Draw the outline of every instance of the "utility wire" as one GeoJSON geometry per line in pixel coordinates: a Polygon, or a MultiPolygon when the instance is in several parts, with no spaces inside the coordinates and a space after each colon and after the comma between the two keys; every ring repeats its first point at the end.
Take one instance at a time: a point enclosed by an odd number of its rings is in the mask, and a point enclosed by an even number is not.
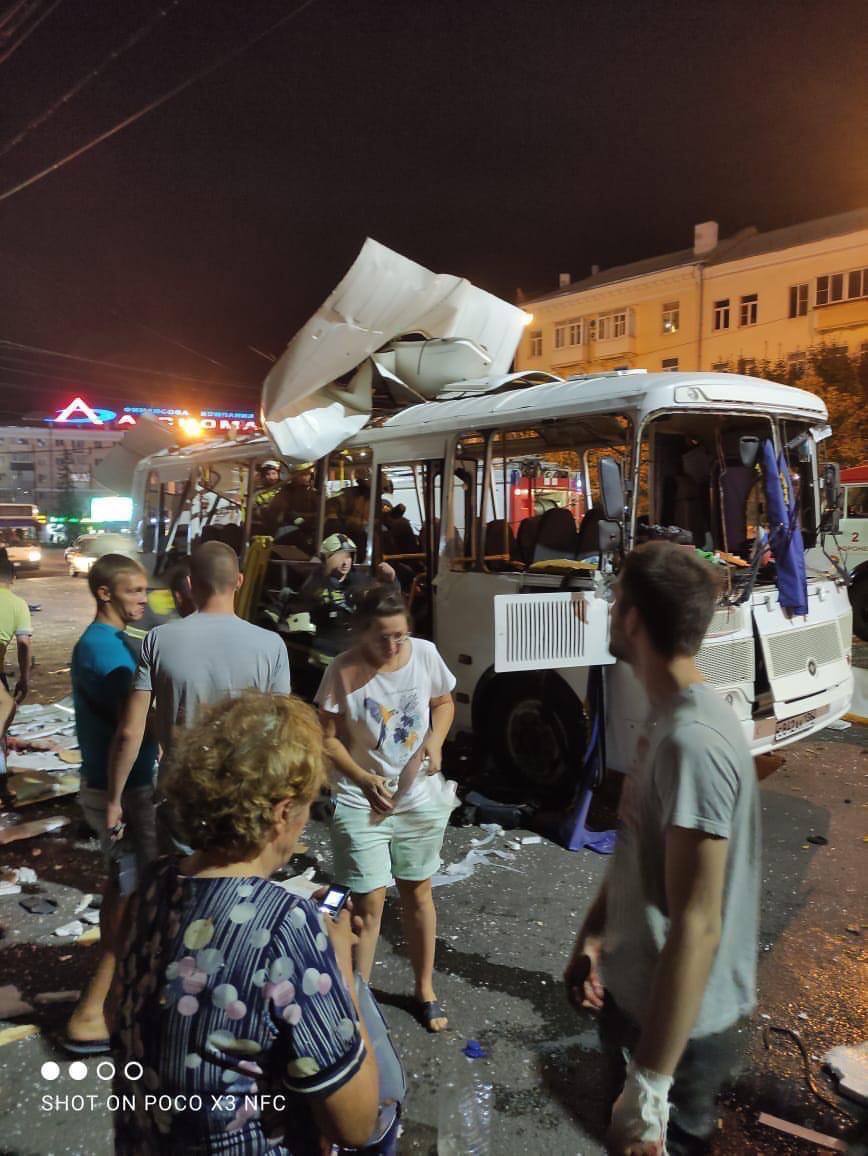
{"type": "Polygon", "coordinates": [[[23,44],[42,22],[59,6],[62,0],[54,0],[54,2],[19,36],[0,56],[0,64],[8,60],[21,44],[23,44]]]}
{"type": "Polygon", "coordinates": [[[188,381],[228,389],[242,389],[249,390],[259,388],[256,383],[227,382],[216,379],[207,379],[186,374],[160,370],[87,357],[17,342],[0,337],[0,349],[5,348],[34,355],[68,360],[136,373],[141,373],[176,380],[188,381]]]}
{"type": "Polygon", "coordinates": [[[0,157],[5,156],[28,136],[42,126],[59,110],[102,74],[104,70],[137,44],[165,17],[183,1],[172,0],[168,4],[157,9],[155,14],[120,45],[112,50],[104,60],[84,76],[38,116],[33,119],[13,138],[0,148],[0,157]]]}
{"type": "MultiPolygon", "coordinates": [[[[108,305],[102,306],[112,316],[129,323],[157,337],[168,344],[173,345],[220,368],[229,369],[225,364],[210,356],[167,335],[118,309],[108,305]]],[[[73,292],[80,293],[81,285],[58,276],[48,277],[19,254],[3,253],[1,259],[16,261],[32,276],[55,287],[64,283],[73,292]]]]}
{"type": "Polygon", "coordinates": [[[53,173],[133,124],[198,82],[238,57],[310,7],[316,0],[303,0],[302,3],[243,44],[227,53],[134,113],[64,157],[0,194],[1,203],[53,173]]]}

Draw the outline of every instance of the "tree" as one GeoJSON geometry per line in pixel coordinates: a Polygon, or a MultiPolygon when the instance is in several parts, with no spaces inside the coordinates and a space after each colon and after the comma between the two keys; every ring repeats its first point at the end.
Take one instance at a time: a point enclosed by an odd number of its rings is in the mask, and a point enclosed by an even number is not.
{"type": "Polygon", "coordinates": [[[750,368],[740,361],[738,370],[764,379],[792,385],[818,395],[826,405],[833,434],[826,444],[828,458],[838,462],[844,467],[858,464],[868,459],[868,425],[863,418],[868,404],[868,354],[850,356],[845,347],[822,344],[806,351],[803,361],[796,362],[780,360],[774,363],[766,360],[750,368]]]}
{"type": "Polygon", "coordinates": [[[73,479],[74,465],[72,453],[66,448],[58,458],[56,470],[57,484],[56,515],[67,520],[80,520],[84,513],[82,496],[75,488],[73,479]]]}

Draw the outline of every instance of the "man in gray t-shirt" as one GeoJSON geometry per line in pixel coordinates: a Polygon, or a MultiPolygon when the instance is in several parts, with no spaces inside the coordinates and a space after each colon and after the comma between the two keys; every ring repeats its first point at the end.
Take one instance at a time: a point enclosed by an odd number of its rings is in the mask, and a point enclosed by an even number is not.
{"type": "Polygon", "coordinates": [[[109,774],[109,796],[107,825],[111,830],[121,818],[120,799],[153,704],[156,735],[162,749],[161,766],[171,750],[172,732],[176,726],[193,724],[201,708],[246,689],[282,694],[290,694],[290,674],[286,648],[280,636],[238,618],[234,612],[234,596],[242,581],[235,552],[224,543],[214,541],[199,546],[190,558],[190,586],[198,613],[154,628],[145,638],[133,686],[115,741],[109,774]]]}
{"type": "Polygon", "coordinates": [[[693,660],[710,622],[719,588],[714,570],[694,553],[669,543],[653,542],[629,554],[618,578],[611,628],[611,653],[630,663],[647,692],[651,709],[633,773],[624,784],[618,844],[604,886],[584,920],[564,976],[571,1003],[600,1012],[600,1035],[607,1053],[617,1061],[623,1047],[631,1054],[622,1090],[613,1107],[608,1150],[623,1154],[634,1144],[666,1145],[670,1155],[698,1151],[716,1126],[715,1096],[738,1060],[741,1021],[755,1006],[760,870],[760,813],[754,763],[735,713],[704,681],[693,660]]]}

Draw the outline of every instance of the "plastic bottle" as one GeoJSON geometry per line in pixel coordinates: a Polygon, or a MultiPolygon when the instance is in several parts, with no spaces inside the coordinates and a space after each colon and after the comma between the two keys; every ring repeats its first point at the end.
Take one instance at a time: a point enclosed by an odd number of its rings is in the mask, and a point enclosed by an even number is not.
{"type": "Polygon", "coordinates": [[[445,1073],[440,1086],[438,1105],[438,1133],[437,1156],[489,1156],[491,1140],[492,1085],[486,1061],[488,1054],[477,1040],[470,1039],[449,1072],[445,1073]]]}

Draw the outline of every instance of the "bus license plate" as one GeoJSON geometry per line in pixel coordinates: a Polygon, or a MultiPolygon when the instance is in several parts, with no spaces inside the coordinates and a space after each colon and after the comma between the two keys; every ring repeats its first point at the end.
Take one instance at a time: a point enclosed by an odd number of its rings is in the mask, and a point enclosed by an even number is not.
{"type": "Polygon", "coordinates": [[[810,727],[816,721],[816,712],[809,711],[776,723],[774,742],[782,741],[789,738],[795,734],[810,727]]]}

